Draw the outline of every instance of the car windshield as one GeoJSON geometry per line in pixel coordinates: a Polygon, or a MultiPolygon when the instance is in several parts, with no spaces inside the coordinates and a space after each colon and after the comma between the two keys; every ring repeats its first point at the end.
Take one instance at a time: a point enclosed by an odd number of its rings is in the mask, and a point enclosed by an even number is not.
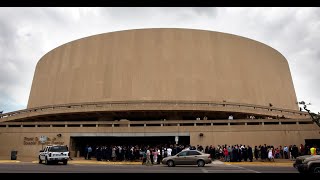
{"type": "Polygon", "coordinates": [[[52,147],[51,147],[50,151],[53,152],[64,152],[68,151],[66,146],[54,146],[52,147]]]}

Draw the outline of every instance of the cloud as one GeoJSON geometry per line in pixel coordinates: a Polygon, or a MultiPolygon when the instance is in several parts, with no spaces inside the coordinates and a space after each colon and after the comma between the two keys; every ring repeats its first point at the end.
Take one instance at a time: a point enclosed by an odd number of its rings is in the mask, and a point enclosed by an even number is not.
{"type": "Polygon", "coordinates": [[[102,33],[129,29],[161,27],[203,29],[224,32],[239,35],[259,41],[273,47],[287,58],[290,68],[298,100],[311,101],[310,109],[316,112],[320,111],[320,87],[319,83],[320,77],[318,70],[320,57],[320,13],[319,8],[247,8],[243,7],[233,8],[187,7],[157,7],[127,8],[123,7],[91,8],[51,8],[46,8],[0,8],[0,64],[0,93],[1,97],[0,110],[12,111],[26,107],[36,64],[41,57],[54,48],[68,42],[84,37],[102,33]]]}

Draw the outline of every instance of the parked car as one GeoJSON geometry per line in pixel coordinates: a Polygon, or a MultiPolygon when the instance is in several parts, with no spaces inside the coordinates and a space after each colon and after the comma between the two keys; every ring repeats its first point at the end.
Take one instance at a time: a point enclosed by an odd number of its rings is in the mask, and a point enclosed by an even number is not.
{"type": "Polygon", "coordinates": [[[320,155],[303,155],[305,156],[300,156],[296,158],[295,162],[293,163],[293,167],[294,167],[301,173],[320,173],[320,155]]]}
{"type": "Polygon", "coordinates": [[[44,161],[46,165],[53,163],[63,162],[64,165],[67,165],[69,157],[69,152],[67,146],[61,145],[48,145],[43,149],[45,150],[40,150],[39,157],[39,164],[40,164],[44,161]]]}
{"type": "Polygon", "coordinates": [[[210,154],[203,153],[199,151],[195,150],[185,150],[173,156],[171,156],[167,157],[162,160],[162,164],[165,164],[169,166],[170,167],[172,167],[176,165],[198,165],[198,167],[202,167],[206,165],[204,164],[208,164],[212,162],[212,160],[210,156],[210,154]]]}

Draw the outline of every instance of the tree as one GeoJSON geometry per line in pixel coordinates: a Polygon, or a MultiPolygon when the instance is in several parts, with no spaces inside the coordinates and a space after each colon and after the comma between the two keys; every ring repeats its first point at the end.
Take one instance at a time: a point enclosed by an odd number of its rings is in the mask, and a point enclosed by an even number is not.
{"type": "Polygon", "coordinates": [[[306,104],[304,101],[299,102],[297,103],[303,105],[304,110],[306,110],[309,114],[311,117],[314,123],[315,122],[320,128],[320,114],[318,111],[318,114],[316,114],[312,112],[311,113],[309,109],[307,109],[307,105],[311,105],[311,103],[306,104]]]}

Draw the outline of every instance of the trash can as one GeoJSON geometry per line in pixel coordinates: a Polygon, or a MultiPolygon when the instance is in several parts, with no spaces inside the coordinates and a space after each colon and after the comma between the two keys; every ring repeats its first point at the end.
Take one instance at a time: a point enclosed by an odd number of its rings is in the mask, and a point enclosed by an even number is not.
{"type": "Polygon", "coordinates": [[[17,151],[11,151],[11,160],[17,160],[17,151]]]}

